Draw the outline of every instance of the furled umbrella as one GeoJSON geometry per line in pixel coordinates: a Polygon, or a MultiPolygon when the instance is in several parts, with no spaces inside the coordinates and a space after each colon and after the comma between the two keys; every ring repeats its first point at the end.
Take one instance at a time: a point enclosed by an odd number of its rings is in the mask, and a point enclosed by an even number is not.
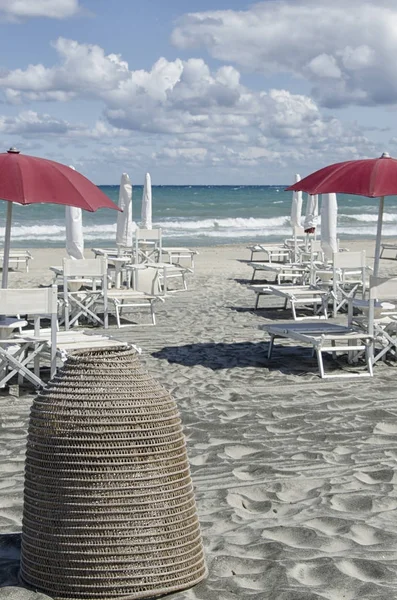
{"type": "Polygon", "coordinates": [[[76,171],[67,166],[51,160],[20,154],[18,150],[12,148],[7,152],[0,154],[0,199],[8,201],[4,249],[2,287],[7,287],[12,215],[12,203],[14,202],[24,205],[39,203],[49,203],[75,207],[92,212],[100,208],[120,209],[94,184],[88,179],[76,171]]]}
{"type": "Polygon", "coordinates": [[[146,173],[145,178],[143,190],[142,202],[141,217],[141,224],[142,228],[148,229],[152,229],[152,195],[151,178],[149,173],[146,173]]]}
{"type": "Polygon", "coordinates": [[[327,260],[332,260],[334,253],[338,251],[337,236],[337,201],[336,194],[322,194],[321,213],[321,246],[327,260]]]}
{"type": "Polygon", "coordinates": [[[127,173],[123,173],[121,179],[120,184],[118,204],[119,208],[123,212],[119,212],[117,216],[116,243],[119,251],[123,248],[132,248],[133,232],[134,224],[132,220],[132,185],[129,177],[127,173]]]}
{"type": "Polygon", "coordinates": [[[293,191],[304,191],[310,194],[341,193],[365,196],[372,198],[379,197],[379,204],[374,265],[374,276],[378,276],[380,254],[384,201],[385,196],[397,195],[397,159],[392,158],[386,151],[380,158],[355,160],[332,164],[311,174],[286,189],[293,191]]]}
{"type": "MultiPolygon", "coordinates": [[[[302,192],[298,190],[293,191],[291,210],[291,225],[293,230],[297,227],[301,227],[302,198],[302,192]]],[[[298,184],[301,179],[300,175],[296,173],[295,180],[298,184]]]]}
{"type": "Polygon", "coordinates": [[[81,208],[66,206],[65,209],[65,220],[66,242],[66,251],[70,258],[79,260],[84,258],[84,244],[82,220],[82,212],[81,208]]]}
{"type": "MultiPolygon", "coordinates": [[[[298,245],[297,236],[297,231],[301,226],[302,199],[302,193],[299,191],[294,191],[292,196],[291,215],[291,224],[293,232],[294,246],[294,260],[296,259],[297,253],[297,243],[298,245]]],[[[299,174],[295,174],[295,181],[298,182],[302,179],[299,174]]]]}
{"type": "MultiPolygon", "coordinates": [[[[66,250],[70,258],[78,260],[84,258],[84,239],[83,235],[82,212],[81,208],[66,206],[65,209],[65,222],[66,244],[66,250]]],[[[74,166],[70,166],[71,169],[75,170],[74,166]]]]}
{"type": "Polygon", "coordinates": [[[310,234],[314,234],[318,223],[318,195],[308,195],[307,200],[306,207],[306,211],[304,223],[304,229],[305,233],[310,234]]]}

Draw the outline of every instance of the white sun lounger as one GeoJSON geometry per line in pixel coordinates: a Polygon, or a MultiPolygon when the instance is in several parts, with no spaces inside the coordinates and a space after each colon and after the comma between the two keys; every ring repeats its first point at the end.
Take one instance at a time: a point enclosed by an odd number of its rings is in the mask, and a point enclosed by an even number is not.
{"type": "Polygon", "coordinates": [[[276,337],[288,338],[301,343],[307,344],[312,347],[317,356],[319,372],[321,378],[341,377],[355,377],[372,376],[373,374],[371,355],[373,336],[366,332],[359,332],[352,328],[332,323],[288,323],[268,325],[261,327],[269,333],[270,337],[270,341],[268,351],[268,358],[272,358],[272,353],[274,346],[274,341],[276,337]],[[322,353],[326,352],[331,352],[335,356],[337,352],[347,352],[350,358],[363,350],[365,353],[367,371],[362,373],[350,372],[326,374],[324,368],[322,353]]]}
{"type": "Polygon", "coordinates": [[[251,252],[251,256],[250,261],[252,261],[255,254],[260,253],[264,253],[266,259],[269,263],[276,262],[285,262],[291,258],[291,249],[283,245],[275,245],[255,244],[247,247],[251,252]]]}
{"type": "Polygon", "coordinates": [[[395,257],[397,260],[397,244],[395,243],[382,243],[381,246],[381,250],[380,257],[381,259],[385,250],[393,250],[395,253],[395,257]]]}
{"type": "Polygon", "coordinates": [[[290,279],[295,283],[303,283],[308,275],[308,270],[306,266],[291,264],[276,263],[256,262],[251,262],[250,265],[253,269],[251,281],[255,280],[256,273],[259,271],[263,271],[267,273],[275,273],[275,278],[278,284],[280,284],[282,279],[290,279]]]}
{"type": "MultiPolygon", "coordinates": [[[[23,264],[25,267],[25,271],[29,273],[29,261],[33,259],[32,254],[27,250],[14,250],[10,252],[9,259],[9,266],[14,265],[18,269],[20,264],[23,264]]],[[[0,252],[0,267],[3,263],[4,256],[3,252],[0,252]]]]}

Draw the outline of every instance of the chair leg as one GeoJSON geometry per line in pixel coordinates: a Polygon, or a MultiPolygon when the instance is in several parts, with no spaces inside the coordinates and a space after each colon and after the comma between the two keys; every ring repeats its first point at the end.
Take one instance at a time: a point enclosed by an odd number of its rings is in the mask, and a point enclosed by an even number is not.
{"type": "Polygon", "coordinates": [[[371,377],[373,376],[373,342],[371,341],[366,344],[365,354],[368,371],[371,377]]]}
{"type": "Polygon", "coordinates": [[[153,325],[157,324],[156,323],[155,312],[154,306],[154,302],[151,302],[150,305],[152,321],[153,325]]]}
{"type": "Polygon", "coordinates": [[[323,360],[321,348],[315,348],[316,352],[318,364],[320,375],[321,378],[324,378],[325,374],[323,362],[323,360]]]}
{"type": "Polygon", "coordinates": [[[115,307],[116,318],[117,324],[117,326],[120,330],[121,325],[120,318],[119,310],[121,309],[121,305],[119,305],[116,301],[114,305],[115,307]]]}
{"type": "Polygon", "coordinates": [[[268,349],[268,353],[267,358],[270,359],[271,359],[273,349],[274,345],[274,343],[275,335],[271,334],[270,337],[269,345],[268,349]]]}

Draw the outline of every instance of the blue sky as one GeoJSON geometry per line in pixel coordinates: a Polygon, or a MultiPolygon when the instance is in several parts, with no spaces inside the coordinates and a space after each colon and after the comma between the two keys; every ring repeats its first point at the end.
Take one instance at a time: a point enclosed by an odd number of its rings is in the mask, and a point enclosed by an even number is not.
{"type": "Polygon", "coordinates": [[[331,162],[380,155],[384,149],[397,156],[396,106],[397,102],[397,65],[390,59],[397,51],[397,6],[393,0],[379,0],[376,6],[366,0],[350,0],[348,7],[343,0],[270,0],[256,4],[235,0],[148,0],[144,3],[131,0],[0,0],[0,141],[4,151],[13,144],[25,152],[71,164],[98,184],[118,183],[122,172],[128,172],[133,183],[142,183],[147,170],[156,184],[261,184],[288,183],[297,171],[304,175],[331,162]]]}

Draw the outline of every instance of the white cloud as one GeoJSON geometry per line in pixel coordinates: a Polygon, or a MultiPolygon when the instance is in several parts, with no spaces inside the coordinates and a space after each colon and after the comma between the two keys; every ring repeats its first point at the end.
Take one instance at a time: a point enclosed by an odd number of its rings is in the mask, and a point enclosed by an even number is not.
{"type": "MultiPolygon", "coordinates": [[[[203,59],[175,60],[171,62],[162,57],[148,70],[132,70],[119,55],[105,53],[101,47],[59,38],[54,45],[59,55],[59,62],[49,67],[38,64],[0,74],[0,85],[9,103],[15,107],[33,101],[47,101],[46,112],[23,111],[15,117],[2,117],[0,131],[7,131],[12,135],[47,137],[58,133],[65,144],[81,143],[85,140],[112,141],[119,150],[111,156],[114,161],[133,154],[139,144],[140,154],[166,163],[240,166],[283,165],[290,162],[307,164],[311,159],[329,161],[331,157],[353,158],[356,154],[372,155],[374,147],[355,124],[344,125],[337,118],[323,115],[316,101],[306,95],[292,93],[285,89],[253,90],[241,84],[239,70],[227,64],[212,71],[203,59]],[[47,107],[80,98],[93,99],[102,103],[103,113],[94,125],[75,124],[50,115],[47,107]]],[[[356,54],[347,52],[344,59],[359,64],[371,59],[365,50],[356,54]]],[[[328,65],[328,80],[338,82],[332,61],[328,65]]]]}
{"type": "Polygon", "coordinates": [[[65,121],[46,114],[39,115],[36,111],[25,111],[14,117],[10,117],[0,116],[0,133],[17,134],[24,136],[51,135],[63,135],[75,128],[65,121]]]}
{"type": "Polygon", "coordinates": [[[0,13],[12,20],[23,18],[39,17],[43,17],[59,19],[64,19],[78,14],[80,10],[79,0],[0,0],[0,13]]]}
{"type": "Polygon", "coordinates": [[[346,0],[280,0],[259,3],[244,11],[222,10],[188,14],[180,19],[172,34],[172,41],[179,48],[205,47],[215,58],[269,75],[276,72],[285,72],[304,77],[313,84],[313,92],[323,105],[334,106],[352,104],[375,105],[397,102],[397,63],[392,59],[397,53],[397,5],[395,0],[380,0],[375,3],[369,0],[350,0],[346,9],[346,0]]]}

